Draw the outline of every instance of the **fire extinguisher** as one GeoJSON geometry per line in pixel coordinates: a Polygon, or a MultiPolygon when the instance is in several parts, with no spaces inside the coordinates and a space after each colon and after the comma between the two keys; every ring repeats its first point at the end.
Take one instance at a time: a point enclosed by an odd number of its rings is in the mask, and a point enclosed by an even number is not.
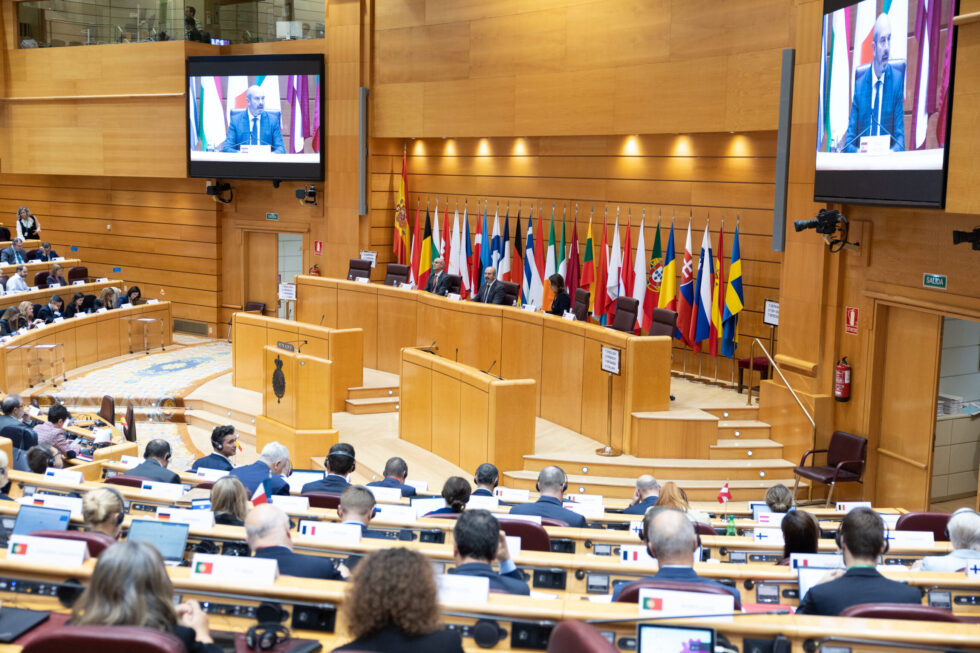
{"type": "Polygon", "coordinates": [[[835,365],[834,397],[837,402],[846,402],[850,400],[851,378],[851,367],[847,362],[847,357],[845,356],[835,365]]]}
{"type": "Polygon", "coordinates": [[[310,269],[308,274],[313,275],[319,276],[320,274],[320,270],[318,264],[314,264],[310,269]]]}

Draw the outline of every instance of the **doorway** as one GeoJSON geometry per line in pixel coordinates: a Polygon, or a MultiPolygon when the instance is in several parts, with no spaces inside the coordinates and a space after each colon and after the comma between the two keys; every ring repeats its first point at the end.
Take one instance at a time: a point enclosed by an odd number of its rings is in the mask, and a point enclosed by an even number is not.
{"type": "MultiPolygon", "coordinates": [[[[279,283],[294,284],[295,276],[303,273],[303,235],[299,233],[278,233],[278,277],[279,283]]],[[[289,301],[280,301],[278,311],[278,317],[282,319],[295,320],[295,302],[289,301]]]]}

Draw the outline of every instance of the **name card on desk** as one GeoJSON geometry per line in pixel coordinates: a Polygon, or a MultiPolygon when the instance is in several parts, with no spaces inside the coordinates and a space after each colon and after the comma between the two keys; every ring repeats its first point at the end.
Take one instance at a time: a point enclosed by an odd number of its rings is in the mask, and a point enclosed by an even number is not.
{"type": "Polygon", "coordinates": [[[777,513],[771,512],[769,513],[763,513],[759,514],[757,523],[761,525],[776,527],[774,526],[780,526],[783,519],[786,515],[786,513],[777,513]]]}
{"type": "Polygon", "coordinates": [[[166,483],[154,481],[143,481],[141,486],[142,494],[166,499],[175,500],[179,499],[184,493],[183,485],[179,483],[166,483]]]}
{"type": "Polygon", "coordinates": [[[51,261],[55,262],[64,261],[66,257],[60,256],[57,257],[54,257],[50,259],[51,261]]]}
{"type": "Polygon", "coordinates": [[[357,283],[367,284],[371,281],[368,277],[357,277],[353,280],[357,283]]]}
{"type": "Polygon", "coordinates": [[[576,316],[573,312],[569,311],[564,311],[561,317],[566,320],[571,321],[575,321],[577,320],[576,316]]]}
{"type": "Polygon", "coordinates": [[[96,444],[107,443],[111,442],[112,431],[108,428],[96,428],[94,432],[93,442],[96,444]]]}
{"type": "Polygon", "coordinates": [[[427,481],[406,480],[405,484],[410,486],[414,488],[419,492],[423,492],[427,491],[428,485],[427,481]]]}
{"type": "Polygon", "coordinates": [[[156,298],[152,298],[154,299],[148,299],[146,302],[146,304],[159,304],[160,302],[160,300],[156,298]]]}
{"type": "Polygon", "coordinates": [[[596,494],[566,494],[565,497],[566,501],[582,503],[595,503],[602,504],[604,496],[596,494]]]}
{"type": "Polygon", "coordinates": [[[604,508],[602,504],[589,502],[581,503],[570,501],[566,501],[561,505],[566,509],[581,515],[587,518],[601,517],[604,513],[604,508]]]}
{"type": "Polygon", "coordinates": [[[75,286],[79,285],[83,285],[87,282],[84,280],[76,280],[72,282],[72,285],[76,285],[75,286]]]}
{"type": "Polygon", "coordinates": [[[105,307],[103,307],[96,310],[96,313],[107,313],[109,309],[105,307]]]}
{"type": "Polygon", "coordinates": [[[126,309],[132,308],[133,304],[131,302],[127,302],[120,305],[119,308],[126,309]]]}
{"type": "Polygon", "coordinates": [[[48,467],[45,472],[45,477],[51,478],[57,481],[80,485],[84,481],[82,472],[69,469],[64,469],[52,468],[48,467]]]}
{"type": "Polygon", "coordinates": [[[894,514],[887,514],[877,513],[882,520],[887,528],[891,529],[895,529],[897,525],[898,518],[902,515],[894,514]]]}
{"type": "Polygon", "coordinates": [[[196,553],[193,557],[191,564],[191,578],[203,580],[226,582],[239,585],[246,582],[250,585],[273,585],[278,574],[278,564],[276,560],[272,559],[250,557],[228,556],[196,553]]]}
{"type": "Polygon", "coordinates": [[[840,501],[836,503],[836,511],[847,513],[856,508],[862,507],[871,508],[872,506],[871,502],[857,501],[840,501]]]}
{"type": "Polygon", "coordinates": [[[804,554],[792,553],[790,557],[789,565],[791,569],[797,569],[803,567],[823,569],[831,569],[844,568],[843,556],[839,554],[832,554],[828,553],[824,554],[804,554]]]}
{"type": "Polygon", "coordinates": [[[518,536],[505,536],[507,550],[511,558],[515,559],[520,556],[522,548],[521,538],[518,536]]]}
{"type": "Polygon", "coordinates": [[[457,293],[447,293],[446,298],[451,301],[461,301],[461,295],[457,293]]]}
{"type": "Polygon", "coordinates": [[[402,523],[410,523],[415,521],[416,517],[416,509],[412,506],[408,506],[389,504],[378,504],[376,507],[377,515],[387,520],[402,523]]]}
{"type": "MultiPolygon", "coordinates": [[[[228,475],[230,471],[199,467],[195,474],[207,481],[215,481],[228,475]]],[[[131,456],[124,456],[124,458],[136,458],[131,456]]]]}
{"type": "Polygon", "coordinates": [[[502,487],[497,487],[494,491],[495,496],[497,496],[500,501],[509,502],[527,502],[530,498],[529,490],[518,489],[502,487]]]}
{"type": "Polygon", "coordinates": [[[759,544],[768,545],[781,548],[784,544],[783,534],[781,528],[755,528],[752,535],[754,541],[759,544]]]}
{"type": "Polygon", "coordinates": [[[139,457],[130,455],[122,455],[120,458],[120,463],[128,469],[130,469],[142,463],[143,459],[139,457]]]}
{"type": "Polygon", "coordinates": [[[417,519],[432,511],[445,507],[446,503],[444,499],[440,497],[433,497],[429,498],[413,498],[412,501],[411,506],[415,511],[417,519]]]}
{"type": "Polygon", "coordinates": [[[184,509],[168,507],[158,507],[156,515],[159,520],[171,521],[177,523],[182,523],[201,528],[209,529],[214,527],[215,523],[214,515],[211,510],[197,509],[184,509]]]}
{"type": "Polygon", "coordinates": [[[639,615],[643,616],[676,617],[699,615],[731,615],[735,612],[734,605],[734,596],[730,594],[708,594],[692,592],[652,589],[640,589],[638,600],[639,615]]]}
{"type": "Polygon", "coordinates": [[[51,538],[37,537],[26,535],[11,535],[8,545],[8,556],[13,559],[28,561],[42,562],[47,565],[68,565],[77,566],[82,564],[88,557],[88,548],[86,542],[51,538]]]}
{"type": "Polygon", "coordinates": [[[37,286],[30,286],[30,291],[33,292],[39,291],[39,287],[37,286]]]}
{"type": "Polygon", "coordinates": [[[62,316],[58,316],[53,319],[53,323],[59,323],[64,322],[64,317],[62,316]]]}
{"type": "Polygon", "coordinates": [[[402,289],[413,290],[415,289],[415,285],[413,283],[407,282],[403,282],[398,286],[402,289]]]}
{"type": "Polygon", "coordinates": [[[41,415],[40,407],[35,406],[31,405],[26,408],[27,414],[32,417],[37,418],[41,415]]]}
{"type": "Polygon", "coordinates": [[[105,283],[109,281],[108,277],[99,277],[101,278],[97,278],[96,281],[98,283],[105,283]]]}
{"type": "Polygon", "coordinates": [[[521,309],[528,312],[537,312],[538,308],[533,304],[532,303],[528,303],[521,306],[521,309]]]}
{"type": "Polygon", "coordinates": [[[452,603],[475,604],[483,604],[487,603],[489,592],[489,578],[446,574],[436,575],[439,602],[443,604],[452,603]]]}
{"type": "Polygon", "coordinates": [[[34,493],[32,496],[22,496],[17,499],[17,502],[23,505],[29,505],[66,510],[70,511],[72,517],[81,517],[82,505],[82,498],[71,497],[60,495],[34,493]]]}
{"type": "Polygon", "coordinates": [[[271,498],[273,504],[281,508],[288,513],[304,513],[309,511],[309,498],[302,496],[273,495],[271,498]]]}
{"type": "Polygon", "coordinates": [[[621,562],[632,564],[636,563],[649,564],[656,563],[656,559],[649,555],[649,551],[645,545],[636,545],[630,544],[620,546],[620,554],[621,562]]]}
{"type": "Polygon", "coordinates": [[[644,524],[643,520],[631,520],[629,525],[629,529],[630,533],[642,538],[643,528],[644,530],[644,524]]]}
{"type": "Polygon", "coordinates": [[[903,531],[892,530],[887,533],[888,540],[891,547],[902,547],[906,548],[921,547],[930,547],[934,545],[934,533],[931,531],[903,531]]]}
{"type": "Polygon", "coordinates": [[[61,287],[62,284],[57,282],[55,283],[48,284],[47,288],[49,289],[53,288],[57,288],[61,287]]]}
{"type": "Polygon", "coordinates": [[[475,496],[471,495],[466,506],[467,509],[480,509],[492,511],[499,508],[499,500],[495,497],[478,495],[480,496],[475,496]]]}
{"type": "Polygon", "coordinates": [[[374,495],[375,500],[379,503],[400,504],[402,496],[400,488],[393,488],[373,486],[366,486],[369,491],[374,495]]]}
{"type": "Polygon", "coordinates": [[[359,525],[305,520],[301,520],[298,529],[298,534],[319,540],[339,544],[355,544],[361,541],[362,531],[359,525]]]}

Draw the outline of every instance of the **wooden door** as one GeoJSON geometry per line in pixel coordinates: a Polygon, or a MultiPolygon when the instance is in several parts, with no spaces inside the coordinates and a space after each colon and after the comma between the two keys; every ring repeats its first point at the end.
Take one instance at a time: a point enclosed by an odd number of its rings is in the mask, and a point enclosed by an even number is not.
{"type": "Polygon", "coordinates": [[[265,315],[273,316],[277,314],[278,274],[278,237],[276,232],[266,232],[250,231],[245,233],[246,239],[246,246],[244,266],[245,274],[245,302],[262,302],[266,304],[265,315]]]}
{"type": "Polygon", "coordinates": [[[937,313],[878,303],[875,316],[874,371],[875,375],[869,453],[875,460],[873,505],[878,506],[900,507],[913,511],[928,510],[929,504],[943,318],[937,313]]]}

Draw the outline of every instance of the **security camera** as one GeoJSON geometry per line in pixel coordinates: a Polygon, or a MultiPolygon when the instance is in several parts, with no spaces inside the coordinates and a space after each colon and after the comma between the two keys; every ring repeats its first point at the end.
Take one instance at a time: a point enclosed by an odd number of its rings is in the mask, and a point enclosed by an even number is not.
{"type": "Polygon", "coordinates": [[[233,196],[233,189],[229,183],[211,183],[209,180],[206,185],[206,194],[213,197],[216,202],[221,202],[227,204],[231,203],[233,196]],[[226,198],[222,195],[227,192],[229,196],[226,198]]]}
{"type": "Polygon", "coordinates": [[[856,250],[861,243],[848,243],[849,223],[847,217],[843,214],[836,210],[821,209],[815,219],[794,221],[795,231],[800,232],[812,228],[823,237],[828,246],[831,253],[837,253],[847,245],[856,250]]]}
{"type": "Polygon", "coordinates": [[[956,245],[962,243],[972,243],[972,249],[980,251],[980,227],[977,227],[971,232],[953,230],[953,244],[956,245]]]}
{"type": "Polygon", "coordinates": [[[310,185],[306,187],[295,190],[295,195],[302,205],[317,205],[317,193],[314,185],[310,185]]]}

